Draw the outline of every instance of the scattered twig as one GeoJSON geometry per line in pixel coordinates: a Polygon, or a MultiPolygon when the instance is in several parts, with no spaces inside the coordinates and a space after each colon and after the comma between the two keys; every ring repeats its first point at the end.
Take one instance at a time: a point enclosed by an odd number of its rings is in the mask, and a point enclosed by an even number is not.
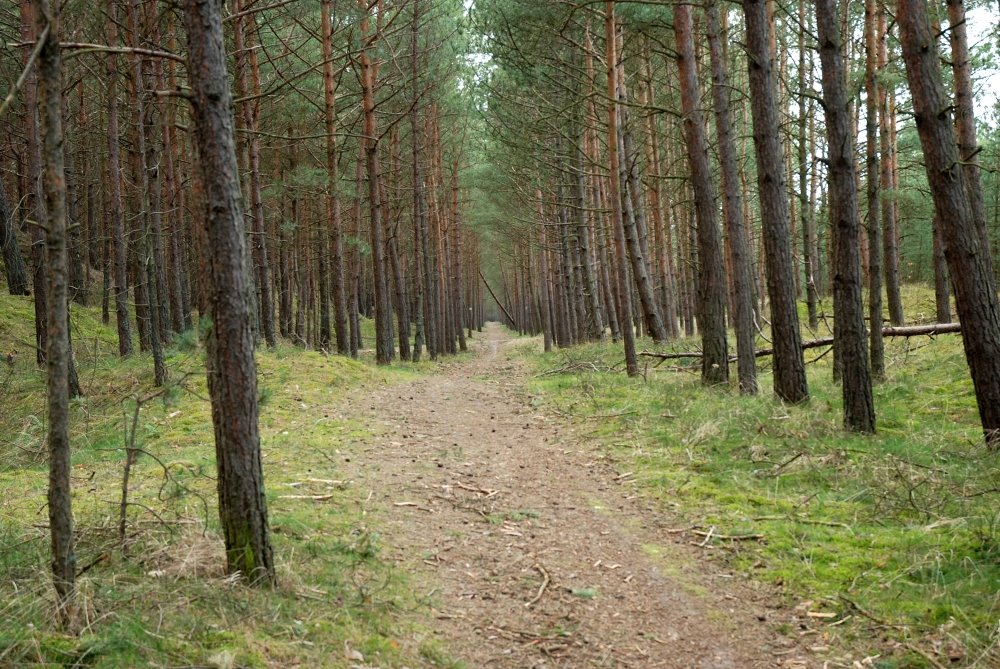
{"type": "Polygon", "coordinates": [[[540,564],[535,564],[534,567],[542,576],[543,580],[535,596],[530,601],[525,603],[525,608],[529,608],[538,602],[542,597],[551,581],[549,574],[540,564]]]}

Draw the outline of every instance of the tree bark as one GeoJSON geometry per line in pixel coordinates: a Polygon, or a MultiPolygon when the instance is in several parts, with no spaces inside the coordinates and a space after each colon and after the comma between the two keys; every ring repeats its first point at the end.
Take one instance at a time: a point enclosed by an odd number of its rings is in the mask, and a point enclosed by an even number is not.
{"type": "MultiPolygon", "coordinates": [[[[379,144],[374,99],[376,76],[368,51],[368,45],[362,45],[359,56],[359,76],[361,81],[364,122],[364,147],[366,163],[370,212],[370,234],[373,265],[373,274],[375,305],[376,360],[379,365],[389,364],[394,356],[394,347],[392,333],[392,311],[388,285],[382,213],[383,209],[380,193],[381,170],[378,149],[379,144]]],[[[369,8],[366,0],[358,0],[358,5],[365,13],[361,25],[361,39],[366,43],[369,39],[369,8]]]]}
{"type": "Polygon", "coordinates": [[[322,22],[324,97],[324,109],[326,140],[326,159],[327,175],[326,212],[330,228],[330,252],[332,263],[332,285],[334,313],[333,321],[337,352],[342,355],[347,355],[350,349],[347,316],[347,296],[345,284],[346,277],[344,258],[343,235],[340,206],[336,127],[337,120],[332,39],[332,0],[321,0],[322,22]]]}
{"type": "MultiPolygon", "coordinates": [[[[830,193],[830,214],[836,239],[834,290],[834,331],[836,351],[841,365],[845,427],[852,432],[875,433],[875,417],[865,333],[862,297],[862,281],[859,250],[860,228],[854,157],[854,146],[848,98],[846,92],[846,78],[836,0],[815,0],[822,75],[823,101],[828,140],[830,193]]],[[[880,322],[872,325],[881,334],[880,322]]],[[[877,220],[877,208],[871,214],[877,220]]]]}
{"type": "MultiPolygon", "coordinates": [[[[114,296],[119,353],[123,357],[130,356],[133,350],[128,301],[128,248],[126,243],[121,182],[120,143],[120,134],[118,108],[118,88],[119,74],[117,53],[109,52],[107,56],[108,157],[108,179],[110,206],[110,222],[113,252],[114,282],[114,296]]],[[[112,46],[118,43],[118,31],[117,2],[111,2],[109,8],[109,14],[107,22],[108,41],[112,46]]]]}
{"type": "Polygon", "coordinates": [[[970,201],[961,154],[955,140],[949,110],[951,103],[945,91],[934,34],[929,24],[926,0],[899,0],[897,11],[903,55],[912,98],[917,128],[921,140],[928,179],[940,221],[944,248],[955,291],[958,314],[963,328],[963,343],[972,378],[986,442],[993,448],[1000,448],[1000,301],[988,251],[984,248],[980,228],[970,201]]]}
{"type": "Polygon", "coordinates": [[[674,25],[678,54],[679,77],[685,141],[690,172],[690,182],[694,195],[697,223],[696,227],[698,260],[698,318],[701,331],[703,353],[701,375],[702,383],[710,386],[728,382],[728,348],[725,323],[726,288],[725,269],[716,206],[716,196],[709,159],[707,138],[698,98],[699,94],[692,19],[690,6],[682,4],[674,8],[674,25]]]}
{"type": "Polygon", "coordinates": [[[38,110],[43,141],[46,223],[45,228],[47,313],[46,317],[47,333],[46,365],[47,369],[49,480],[47,501],[51,542],[53,581],[57,597],[57,614],[62,625],[68,628],[74,616],[72,600],[75,587],[75,564],[70,469],[69,409],[71,355],[69,340],[66,186],[64,163],[62,119],[62,62],[59,44],[59,11],[46,0],[37,2],[36,33],[44,42],[38,58],[38,110]]]}
{"type": "Polygon", "coordinates": [[[608,197],[611,203],[612,221],[617,269],[618,320],[623,340],[627,374],[632,377],[638,375],[638,364],[635,346],[635,333],[631,322],[632,304],[632,295],[628,264],[622,207],[617,134],[618,105],[617,100],[617,51],[616,42],[617,30],[613,0],[607,0],[605,4],[605,20],[608,110],[608,139],[607,146],[610,164],[610,185],[608,197]]]}
{"type": "Polygon", "coordinates": [[[781,150],[776,97],[777,86],[771,45],[772,31],[765,0],[743,0],[747,32],[747,45],[754,142],[757,159],[757,173],[760,196],[768,292],[771,306],[772,336],[776,351],[774,358],[774,391],[779,398],[790,403],[799,403],[808,399],[808,389],[802,352],[800,348],[801,336],[796,303],[785,173],[781,150]]]}
{"type": "Polygon", "coordinates": [[[256,370],[251,322],[248,256],[236,158],[233,101],[228,81],[222,23],[222,0],[187,0],[184,7],[189,49],[188,58],[194,122],[205,194],[205,230],[212,324],[207,343],[208,386],[211,397],[218,475],[219,513],[225,541],[228,573],[240,573],[252,583],[273,583],[275,577],[273,553],[270,542],[260,447],[256,370]]]}
{"type": "Polygon", "coordinates": [[[724,196],[723,206],[731,271],[730,280],[734,310],[731,318],[736,336],[739,386],[742,394],[756,394],[758,390],[754,349],[752,270],[751,258],[742,219],[742,208],[738,166],[738,158],[732,127],[729,99],[729,85],[723,48],[723,31],[718,2],[714,1],[708,5],[708,34],[712,71],[712,90],[724,196]]]}
{"type": "Polygon", "coordinates": [[[877,382],[885,379],[884,345],[881,334],[882,316],[882,238],[883,232],[880,215],[880,179],[878,149],[879,140],[878,123],[878,109],[879,87],[877,79],[877,17],[876,0],[865,0],[865,24],[864,28],[866,61],[865,74],[866,108],[866,175],[867,223],[869,242],[869,342],[871,375],[877,382]]]}

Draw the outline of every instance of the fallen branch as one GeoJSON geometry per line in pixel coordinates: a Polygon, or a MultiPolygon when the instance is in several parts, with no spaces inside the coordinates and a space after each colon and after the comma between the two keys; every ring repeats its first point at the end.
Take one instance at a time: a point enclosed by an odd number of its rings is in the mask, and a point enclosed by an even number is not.
{"type": "MultiPolygon", "coordinates": [[[[881,330],[884,337],[900,337],[931,336],[950,333],[961,333],[961,325],[957,323],[939,323],[911,326],[886,327],[881,330]]],[[[701,358],[703,354],[699,351],[675,352],[657,352],[643,351],[638,355],[665,360],[692,358],[701,358]]],[[[834,337],[826,337],[817,339],[801,342],[801,349],[805,350],[834,345],[834,337]]],[[[774,348],[765,348],[755,351],[755,357],[764,357],[773,355],[774,348]]],[[[730,362],[734,362],[738,359],[734,356],[730,358],[730,362]]]]}

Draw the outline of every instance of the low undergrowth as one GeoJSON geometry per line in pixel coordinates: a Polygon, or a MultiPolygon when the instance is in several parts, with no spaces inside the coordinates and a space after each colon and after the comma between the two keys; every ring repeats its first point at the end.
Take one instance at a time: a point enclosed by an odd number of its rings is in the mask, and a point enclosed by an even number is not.
{"type": "Polygon", "coordinates": [[[279,583],[274,589],[252,589],[225,577],[215,501],[214,450],[202,352],[193,332],[182,336],[167,349],[170,385],[159,394],[151,388],[151,360],[142,354],[123,361],[116,356],[115,331],[101,324],[98,311],[73,307],[75,353],[84,395],[72,404],[73,492],[79,584],[75,630],[67,634],[56,627],[48,567],[45,448],[44,375],[34,366],[31,303],[4,295],[0,299],[0,347],[13,353],[12,363],[0,363],[0,588],[0,666],[105,667],[147,666],[270,667],[438,666],[427,657],[422,631],[407,612],[424,606],[404,578],[381,553],[379,534],[362,509],[366,494],[343,476],[342,466],[371,435],[369,426],[332,409],[343,396],[364,393],[366,387],[401,381],[423,372],[426,365],[397,365],[390,369],[286,346],[258,353],[263,458],[279,583]],[[124,545],[118,528],[126,445],[141,449],[129,484],[124,545]]]}
{"type": "MultiPolygon", "coordinates": [[[[761,395],[742,398],[733,387],[708,389],[700,385],[696,359],[654,369],[655,359],[647,358],[643,377],[629,380],[622,371],[620,345],[594,344],[535,357],[539,372],[533,389],[550,408],[584,422],[623,470],[633,473],[644,493],[657,498],[685,536],[753,580],[775,584],[788,605],[821,612],[808,630],[787,630],[789,634],[816,634],[821,647],[831,636],[881,656],[864,667],[1000,667],[1000,480],[999,455],[985,450],[960,337],[887,340],[887,379],[875,387],[878,435],[856,436],[842,430],[840,386],[832,381],[829,356],[814,350],[807,356],[811,401],[800,406],[785,406],[773,397],[767,359],[761,359],[761,395]]],[[[913,319],[925,295],[913,288],[908,296],[913,319]]],[[[697,349],[696,338],[668,347],[680,351],[697,349]]]]}

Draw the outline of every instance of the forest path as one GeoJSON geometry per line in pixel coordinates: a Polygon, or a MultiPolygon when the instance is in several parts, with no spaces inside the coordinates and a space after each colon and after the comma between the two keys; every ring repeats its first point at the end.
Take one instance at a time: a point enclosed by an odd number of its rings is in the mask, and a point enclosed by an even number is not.
{"type": "Polygon", "coordinates": [[[676,534],[665,532],[670,520],[637,495],[627,476],[619,476],[593,445],[577,437],[575,426],[533,407],[525,386],[527,365],[505,351],[516,342],[499,325],[491,324],[471,342],[473,358],[442,363],[440,372],[403,385],[385,387],[346,408],[385,430],[350,465],[350,476],[367,496],[366,510],[375,516],[382,547],[434,602],[432,633],[446,653],[470,668],[606,667],[731,669],[823,666],[813,658],[808,660],[796,640],[774,632],[780,612],[768,608],[767,596],[716,562],[704,560],[705,549],[689,545],[676,534]]]}

